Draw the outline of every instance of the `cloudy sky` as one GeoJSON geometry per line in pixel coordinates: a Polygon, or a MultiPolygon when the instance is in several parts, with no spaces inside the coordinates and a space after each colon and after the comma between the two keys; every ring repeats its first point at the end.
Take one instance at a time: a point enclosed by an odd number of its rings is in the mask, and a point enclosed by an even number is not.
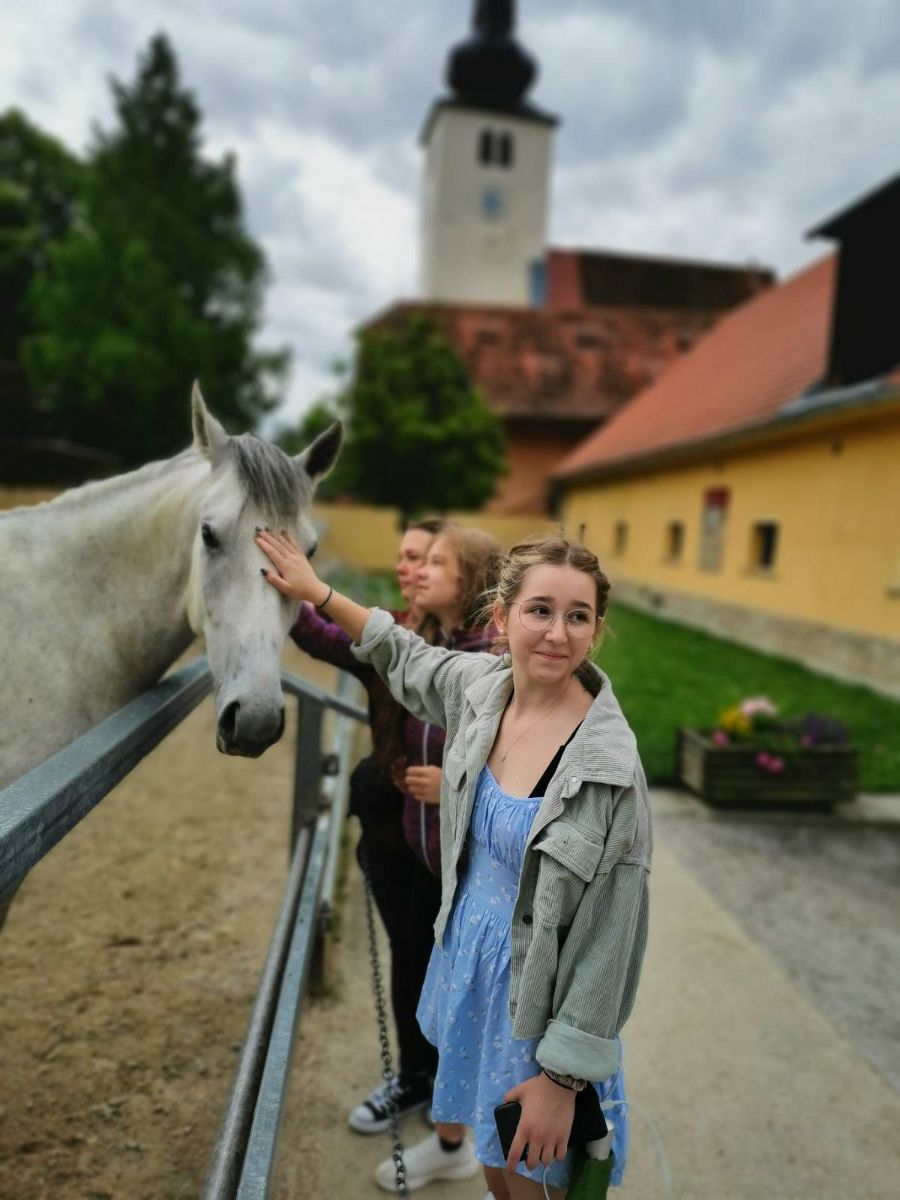
{"type": "MultiPolygon", "coordinates": [[[[330,386],[329,363],[349,352],[352,325],[400,296],[415,295],[418,198],[422,159],[416,136],[432,99],[441,92],[446,50],[469,29],[473,0],[192,0],[148,0],[5,0],[0,9],[0,108],[13,104],[79,152],[89,144],[92,123],[110,124],[109,75],[131,80],[139,52],[159,29],[168,33],[205,116],[208,153],[236,152],[250,229],[266,249],[272,274],[263,342],[291,345],[295,366],[280,420],[294,417],[330,386]]],[[[824,244],[805,241],[804,231],[900,169],[900,6],[893,0],[599,0],[519,0],[519,36],[541,63],[534,102],[560,116],[551,207],[550,243],[766,264],[787,275],[823,252],[824,244]]]]}

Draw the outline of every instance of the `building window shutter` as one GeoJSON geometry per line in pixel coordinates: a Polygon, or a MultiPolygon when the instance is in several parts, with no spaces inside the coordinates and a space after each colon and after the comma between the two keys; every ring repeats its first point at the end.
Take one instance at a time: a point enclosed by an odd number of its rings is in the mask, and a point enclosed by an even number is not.
{"type": "Polygon", "coordinates": [[[701,531],[699,564],[700,570],[715,571],[720,569],[724,544],[725,526],[730,495],[730,488],[712,488],[704,492],[701,531]]]}

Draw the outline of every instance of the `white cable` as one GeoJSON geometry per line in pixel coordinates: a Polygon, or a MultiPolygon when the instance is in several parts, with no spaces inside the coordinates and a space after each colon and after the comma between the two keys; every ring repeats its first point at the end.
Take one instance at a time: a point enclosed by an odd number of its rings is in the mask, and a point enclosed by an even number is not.
{"type": "Polygon", "coordinates": [[[542,1179],[542,1185],[544,1193],[546,1200],[551,1200],[551,1199],[547,1190],[546,1176],[551,1164],[547,1164],[544,1168],[542,1179]]]}

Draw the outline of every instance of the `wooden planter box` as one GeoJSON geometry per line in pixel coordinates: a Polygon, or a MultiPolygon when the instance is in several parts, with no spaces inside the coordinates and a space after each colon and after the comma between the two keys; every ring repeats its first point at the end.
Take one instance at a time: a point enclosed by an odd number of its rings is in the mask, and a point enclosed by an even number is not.
{"type": "Polygon", "coordinates": [[[854,799],[857,791],[857,752],[855,748],[839,746],[821,746],[798,749],[786,757],[783,772],[770,773],[756,763],[758,748],[739,745],[716,746],[706,732],[688,728],[678,729],[676,760],[676,774],[681,783],[712,805],[743,807],[824,808],[854,799]]]}

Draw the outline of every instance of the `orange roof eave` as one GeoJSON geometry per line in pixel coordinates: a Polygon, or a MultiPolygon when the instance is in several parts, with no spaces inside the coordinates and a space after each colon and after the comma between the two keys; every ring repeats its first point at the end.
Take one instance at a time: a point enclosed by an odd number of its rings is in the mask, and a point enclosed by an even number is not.
{"type": "Polygon", "coordinates": [[[828,428],[845,424],[872,410],[889,411],[895,407],[900,412],[900,371],[889,376],[844,389],[822,393],[822,403],[816,404],[813,396],[808,407],[793,407],[798,401],[791,402],[774,417],[714,434],[599,463],[588,464],[553,473],[550,478],[558,488],[615,478],[662,467],[680,465],[708,455],[780,440],[812,427],[828,428]]]}

